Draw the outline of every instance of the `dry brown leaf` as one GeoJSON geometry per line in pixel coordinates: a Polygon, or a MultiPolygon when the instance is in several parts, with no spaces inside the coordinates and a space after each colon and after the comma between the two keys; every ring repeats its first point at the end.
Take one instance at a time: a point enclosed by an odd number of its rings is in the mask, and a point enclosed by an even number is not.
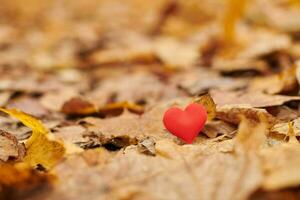
{"type": "Polygon", "coordinates": [[[210,93],[214,101],[217,105],[217,106],[230,105],[246,105],[252,107],[267,107],[281,105],[287,102],[292,101],[299,101],[300,97],[298,96],[273,95],[265,94],[261,92],[257,91],[227,91],[215,90],[211,90],[210,93]]]}
{"type": "Polygon", "coordinates": [[[277,121],[277,119],[270,114],[264,109],[253,108],[251,107],[245,106],[241,106],[227,105],[229,106],[224,106],[217,108],[217,111],[216,118],[220,119],[227,122],[235,124],[239,124],[241,121],[241,117],[245,116],[244,117],[255,122],[259,122],[260,120],[260,116],[263,115],[267,120],[270,125],[274,125],[277,121]]]}
{"type": "Polygon", "coordinates": [[[289,121],[293,120],[297,118],[298,118],[298,111],[294,109],[284,105],[280,106],[270,107],[266,108],[266,110],[280,121],[286,122],[289,121]]]}
{"type": "Polygon", "coordinates": [[[61,112],[68,115],[88,115],[96,113],[98,110],[97,106],[93,103],[83,98],[79,97],[74,97],[64,103],[61,109],[61,112]]]}
{"type": "Polygon", "coordinates": [[[150,137],[145,137],[147,138],[143,138],[140,142],[139,140],[138,147],[138,151],[141,153],[148,155],[155,156],[156,154],[155,145],[156,143],[154,139],[150,137]]]}
{"type": "Polygon", "coordinates": [[[57,162],[61,160],[65,153],[65,149],[62,143],[51,138],[47,130],[40,121],[32,117],[31,116],[20,111],[14,110],[5,109],[1,108],[1,111],[6,113],[16,118],[22,122],[26,126],[32,129],[32,134],[25,144],[26,148],[26,154],[24,158],[25,162],[34,167],[41,164],[44,168],[48,169],[54,166],[57,162]]]}
{"type": "Polygon", "coordinates": [[[233,125],[220,120],[221,121],[211,121],[206,123],[205,126],[202,130],[202,132],[208,136],[210,138],[214,138],[218,136],[219,135],[225,135],[232,138],[236,131],[236,127],[233,125]]]}
{"type": "Polygon", "coordinates": [[[4,161],[5,162],[9,160],[9,159],[13,159],[19,161],[23,159],[25,155],[25,147],[24,145],[19,143],[17,139],[11,134],[2,130],[0,130],[0,160],[4,161]]]}

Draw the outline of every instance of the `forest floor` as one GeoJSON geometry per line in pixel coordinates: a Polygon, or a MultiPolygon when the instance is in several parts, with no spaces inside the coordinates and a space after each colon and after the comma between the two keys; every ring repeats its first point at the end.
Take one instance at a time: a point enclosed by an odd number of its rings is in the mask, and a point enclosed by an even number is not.
{"type": "Polygon", "coordinates": [[[154,1],[132,0],[74,0],[28,0],[28,4],[18,0],[6,0],[0,6],[0,108],[0,199],[61,200],[144,199],[185,200],[300,199],[300,145],[298,139],[300,135],[300,94],[300,7],[298,1],[286,0],[230,0],[226,1],[216,0],[160,0],[154,1]],[[174,106],[184,109],[189,103],[202,103],[209,114],[205,126],[192,144],[187,144],[166,130],[162,121],[165,111],[174,106]]]}

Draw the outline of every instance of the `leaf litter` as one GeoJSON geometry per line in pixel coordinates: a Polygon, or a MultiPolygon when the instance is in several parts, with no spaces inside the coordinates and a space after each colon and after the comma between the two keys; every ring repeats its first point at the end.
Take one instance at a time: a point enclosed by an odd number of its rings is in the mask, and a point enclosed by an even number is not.
{"type": "Polygon", "coordinates": [[[0,27],[0,97],[1,111],[17,119],[13,119],[4,114],[0,116],[0,199],[100,199],[260,199],[271,199],[275,196],[287,199],[297,199],[300,184],[299,169],[299,136],[300,132],[299,97],[299,2],[286,0],[266,1],[227,0],[223,1],[172,1],[162,0],[145,2],[140,0],[128,1],[111,0],[97,1],[29,1],[28,5],[21,4],[18,0],[3,2],[0,8],[2,19],[0,27]],[[172,106],[183,108],[192,101],[204,105],[208,113],[208,120],[194,143],[188,145],[168,132],[162,124],[164,111],[172,106]]]}

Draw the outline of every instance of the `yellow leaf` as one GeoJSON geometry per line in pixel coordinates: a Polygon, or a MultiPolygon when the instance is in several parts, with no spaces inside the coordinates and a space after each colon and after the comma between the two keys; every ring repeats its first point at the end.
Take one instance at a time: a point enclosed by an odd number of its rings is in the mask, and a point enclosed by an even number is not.
{"type": "Polygon", "coordinates": [[[206,108],[208,119],[209,121],[213,119],[214,117],[215,119],[216,111],[216,105],[213,100],[209,94],[204,94],[206,95],[203,95],[198,98],[193,102],[201,104],[206,108]]]}
{"type": "Polygon", "coordinates": [[[26,126],[32,129],[32,135],[25,144],[26,148],[26,155],[24,161],[34,167],[41,164],[44,168],[48,169],[55,165],[59,160],[61,160],[65,152],[65,149],[62,143],[51,138],[47,130],[40,121],[33,117],[27,114],[17,110],[13,109],[6,109],[0,108],[1,111],[6,113],[13,117],[17,118],[19,120],[26,126]]]}
{"type": "Polygon", "coordinates": [[[40,121],[29,115],[25,113],[15,109],[8,109],[0,108],[1,111],[6,113],[16,118],[21,121],[24,125],[38,132],[46,133],[47,131],[47,130],[40,121]]]}

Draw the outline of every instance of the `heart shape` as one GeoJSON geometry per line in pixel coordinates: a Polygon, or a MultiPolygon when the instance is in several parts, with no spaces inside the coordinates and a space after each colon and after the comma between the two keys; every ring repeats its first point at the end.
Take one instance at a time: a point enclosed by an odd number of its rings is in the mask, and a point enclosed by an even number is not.
{"type": "Polygon", "coordinates": [[[164,125],[169,132],[185,141],[187,143],[191,144],[200,132],[204,126],[207,119],[207,114],[206,109],[202,105],[194,103],[192,103],[187,106],[184,111],[179,108],[175,107],[173,107],[167,110],[164,115],[163,120],[164,125]]]}

